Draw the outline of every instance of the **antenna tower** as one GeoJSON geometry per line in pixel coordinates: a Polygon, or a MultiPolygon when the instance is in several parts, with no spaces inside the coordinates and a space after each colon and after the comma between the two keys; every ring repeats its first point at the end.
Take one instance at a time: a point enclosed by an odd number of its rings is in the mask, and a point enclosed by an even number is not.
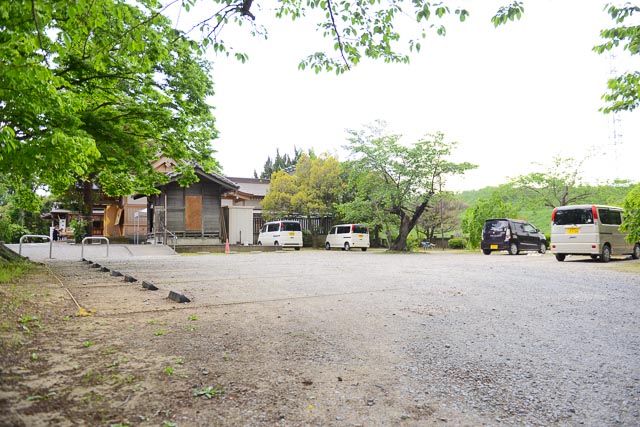
{"type": "MultiPolygon", "coordinates": [[[[612,145],[614,157],[614,161],[618,164],[618,150],[623,143],[623,136],[621,130],[621,119],[618,113],[615,111],[610,113],[609,113],[611,118],[610,125],[610,135],[609,133],[610,144],[612,145]]],[[[611,50],[609,53],[609,76],[611,79],[616,78],[618,73],[615,64],[616,56],[611,50]]]]}

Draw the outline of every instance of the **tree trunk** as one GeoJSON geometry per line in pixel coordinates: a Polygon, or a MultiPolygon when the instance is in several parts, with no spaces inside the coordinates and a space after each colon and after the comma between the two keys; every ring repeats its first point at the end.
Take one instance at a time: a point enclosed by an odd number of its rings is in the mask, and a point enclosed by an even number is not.
{"type": "Polygon", "coordinates": [[[12,250],[7,247],[6,247],[4,243],[0,242],[0,263],[5,262],[11,262],[19,260],[26,260],[26,258],[21,256],[12,250]]]}
{"type": "Polygon", "coordinates": [[[402,211],[400,214],[401,219],[398,237],[393,241],[389,249],[392,251],[407,251],[407,239],[408,235],[411,230],[409,227],[410,220],[408,216],[402,211]]]}
{"type": "Polygon", "coordinates": [[[93,183],[89,181],[83,181],[83,194],[84,208],[82,213],[82,217],[87,223],[87,236],[92,236],[93,234],[93,183]]]}
{"type": "Polygon", "coordinates": [[[402,208],[399,209],[400,223],[399,235],[398,236],[391,245],[389,249],[392,251],[407,251],[407,238],[410,233],[417,224],[418,220],[425,210],[428,204],[429,200],[426,200],[416,207],[412,216],[408,216],[402,208]]]}

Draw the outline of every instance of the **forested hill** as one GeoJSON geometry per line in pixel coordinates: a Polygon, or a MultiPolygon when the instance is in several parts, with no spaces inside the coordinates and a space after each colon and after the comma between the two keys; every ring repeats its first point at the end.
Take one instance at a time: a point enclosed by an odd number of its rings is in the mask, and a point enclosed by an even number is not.
{"type": "MultiPolygon", "coordinates": [[[[464,191],[457,194],[457,198],[471,207],[475,206],[480,199],[487,200],[496,192],[501,195],[502,199],[513,205],[518,212],[518,218],[530,221],[544,232],[549,234],[552,208],[545,206],[541,203],[536,201],[523,191],[508,185],[503,185],[498,187],[486,187],[481,189],[464,191]]],[[[599,204],[615,206],[622,206],[626,196],[635,184],[627,181],[615,181],[611,184],[592,186],[581,186],[571,190],[588,195],[579,203],[590,204],[599,204]]]]}

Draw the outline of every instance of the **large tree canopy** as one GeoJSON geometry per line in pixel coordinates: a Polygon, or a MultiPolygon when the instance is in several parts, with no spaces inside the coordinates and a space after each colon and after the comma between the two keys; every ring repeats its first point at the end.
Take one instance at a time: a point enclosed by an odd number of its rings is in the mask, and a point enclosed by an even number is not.
{"type": "MultiPolygon", "coordinates": [[[[640,12],[640,7],[627,3],[621,7],[609,4],[605,9],[615,23],[614,27],[602,30],[600,35],[606,41],[593,49],[600,54],[620,47],[631,55],[640,55],[640,26],[637,19],[640,12]],[[636,19],[633,25],[634,13],[636,19]],[[632,21],[630,26],[628,21],[632,21]]],[[[631,70],[614,77],[608,81],[608,91],[603,97],[608,105],[602,109],[606,113],[622,111],[634,111],[640,104],[640,70],[631,70]]]]}
{"type": "Polygon", "coordinates": [[[552,208],[573,204],[586,203],[593,194],[594,188],[583,185],[582,180],[583,173],[582,166],[585,159],[578,161],[574,159],[556,156],[552,160],[551,164],[543,167],[543,170],[513,178],[510,184],[525,204],[546,206],[552,208]]]}
{"type": "Polygon", "coordinates": [[[0,6],[0,174],[19,191],[28,192],[38,186],[46,186],[58,194],[78,182],[98,182],[106,193],[113,196],[131,194],[136,190],[149,193],[161,177],[152,171],[150,163],[160,152],[177,160],[197,161],[206,168],[215,167],[210,144],[216,135],[212,111],[205,98],[213,94],[209,64],[198,56],[197,45],[172,28],[170,20],[158,12],[160,4],[153,0],[128,1],[122,0],[38,0],[1,0],[0,6]]]}
{"type": "MultiPolygon", "coordinates": [[[[381,59],[386,62],[409,63],[411,53],[420,51],[425,40],[434,35],[446,36],[445,23],[450,23],[452,16],[463,22],[473,12],[458,6],[452,1],[400,0],[373,0],[352,2],[348,0],[281,0],[274,3],[264,0],[186,0],[181,3],[188,10],[197,3],[202,6],[197,11],[204,11],[204,15],[195,27],[201,29],[204,46],[212,46],[216,52],[230,53],[232,46],[228,46],[221,35],[225,26],[230,23],[241,25],[249,23],[253,35],[268,36],[267,28],[261,24],[266,13],[274,13],[277,18],[289,18],[295,21],[306,18],[312,21],[323,36],[331,40],[327,49],[312,52],[298,64],[300,69],[312,68],[316,72],[334,70],[338,75],[359,64],[363,58],[381,59]]],[[[600,54],[619,47],[631,55],[640,54],[640,27],[634,19],[640,11],[640,7],[626,3],[622,6],[608,4],[603,12],[611,17],[614,26],[599,31],[604,43],[594,47],[594,51],[600,54]]],[[[602,108],[604,112],[631,111],[638,107],[640,100],[640,71],[635,70],[624,73],[609,80],[608,91],[603,97],[607,104],[602,108]]],[[[504,5],[498,8],[490,22],[496,27],[521,18],[524,12],[524,2],[505,0],[504,5]]],[[[247,56],[236,51],[235,56],[245,62],[247,56]]]]}
{"type": "MultiPolygon", "coordinates": [[[[400,135],[387,133],[385,122],[378,121],[362,130],[348,130],[350,144],[346,147],[350,150],[354,159],[350,171],[357,181],[377,181],[378,185],[375,193],[378,204],[375,208],[397,216],[399,220],[399,232],[389,249],[401,251],[407,249],[407,237],[432,201],[433,197],[445,189],[447,177],[462,173],[476,166],[469,163],[454,163],[448,159],[455,144],[445,142],[443,134],[428,135],[409,146],[402,144],[400,135]]],[[[362,188],[370,194],[368,186],[362,188]]]]}
{"type": "MultiPolygon", "coordinates": [[[[280,0],[274,3],[264,0],[188,0],[181,3],[189,11],[197,2],[204,6],[204,16],[195,27],[202,31],[204,46],[213,46],[214,51],[228,53],[232,47],[227,45],[221,35],[225,26],[230,23],[241,25],[249,23],[252,34],[268,35],[268,30],[261,22],[260,16],[272,12],[278,18],[289,18],[295,20],[307,18],[313,21],[321,34],[332,41],[333,53],[329,49],[312,52],[298,64],[300,69],[311,68],[317,72],[334,70],[338,75],[357,65],[365,57],[398,63],[409,63],[410,53],[420,51],[423,41],[431,35],[446,35],[444,23],[450,15],[464,22],[469,13],[465,8],[451,7],[444,2],[434,2],[422,0],[373,0],[352,2],[347,0],[280,0]]],[[[492,21],[495,26],[520,18],[524,9],[521,2],[514,1],[498,9],[492,21]]],[[[246,60],[246,55],[235,53],[240,60],[246,60]]]]}
{"type": "Polygon", "coordinates": [[[341,169],[339,161],[333,156],[324,153],[319,156],[311,156],[303,153],[298,158],[295,174],[291,175],[284,170],[274,172],[271,178],[269,190],[262,203],[263,215],[267,218],[281,218],[289,216],[325,216],[333,213],[335,203],[342,194],[344,185],[341,178],[341,169]]]}

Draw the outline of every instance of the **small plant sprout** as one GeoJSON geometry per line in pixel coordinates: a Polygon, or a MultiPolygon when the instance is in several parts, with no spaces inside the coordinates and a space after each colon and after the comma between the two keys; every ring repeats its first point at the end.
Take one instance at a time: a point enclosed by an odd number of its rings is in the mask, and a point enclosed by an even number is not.
{"type": "Polygon", "coordinates": [[[162,425],[162,427],[178,427],[178,424],[172,421],[164,421],[162,425]]]}
{"type": "Polygon", "coordinates": [[[179,359],[174,363],[177,365],[184,365],[184,363],[185,363],[183,359],[179,359]]]}
{"type": "Polygon", "coordinates": [[[164,374],[169,375],[169,376],[174,374],[175,372],[174,368],[170,366],[166,368],[165,367],[164,372],[163,370],[164,374]]]}
{"type": "Polygon", "coordinates": [[[227,361],[229,358],[227,354],[223,354],[223,357],[222,357],[224,361],[227,361]]]}
{"type": "Polygon", "coordinates": [[[191,321],[197,321],[198,319],[196,315],[192,315],[188,317],[188,320],[191,321]]]}
{"type": "Polygon", "coordinates": [[[83,347],[87,348],[92,346],[95,345],[95,341],[85,341],[82,343],[83,347]]]}
{"type": "Polygon", "coordinates": [[[32,361],[36,361],[40,359],[39,358],[38,354],[34,352],[34,353],[31,354],[31,359],[32,361]]]}
{"type": "Polygon", "coordinates": [[[34,322],[38,322],[39,320],[40,319],[36,316],[22,316],[24,317],[20,318],[19,322],[25,324],[23,323],[34,322]]]}
{"type": "Polygon", "coordinates": [[[154,332],[154,335],[158,336],[162,336],[163,335],[166,333],[163,329],[159,329],[154,332]]]}
{"type": "Polygon", "coordinates": [[[57,394],[54,392],[50,392],[42,395],[34,395],[27,397],[27,401],[45,400],[51,398],[55,396],[57,394]]]}
{"type": "Polygon", "coordinates": [[[148,323],[151,325],[156,325],[159,323],[155,320],[152,320],[148,323]]]}
{"type": "Polygon", "coordinates": [[[208,399],[210,399],[218,396],[223,394],[224,392],[221,386],[218,387],[208,386],[201,389],[194,390],[193,392],[193,396],[196,397],[203,396],[208,399]]]}

